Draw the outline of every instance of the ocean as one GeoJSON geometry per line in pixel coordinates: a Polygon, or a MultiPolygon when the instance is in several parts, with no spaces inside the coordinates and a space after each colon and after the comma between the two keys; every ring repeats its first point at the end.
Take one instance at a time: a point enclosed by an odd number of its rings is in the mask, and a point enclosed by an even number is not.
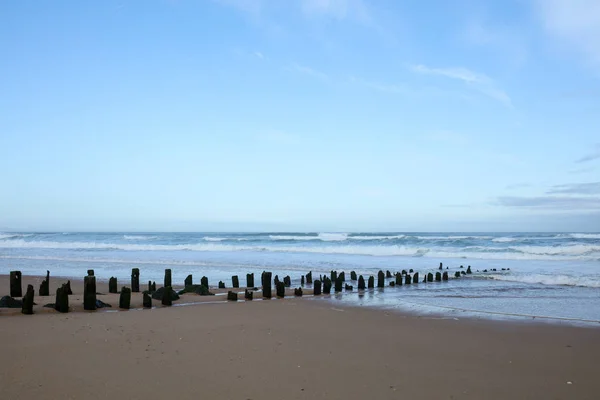
{"type": "Polygon", "coordinates": [[[10,233],[0,233],[0,273],[5,274],[14,269],[29,275],[44,275],[47,269],[54,276],[82,278],[88,269],[94,269],[97,277],[103,280],[115,275],[121,282],[129,281],[132,267],[141,268],[141,282],[153,281],[162,282],[165,267],[172,269],[174,283],[182,283],[188,274],[193,274],[195,282],[207,275],[212,286],[222,279],[229,287],[232,275],[239,275],[243,285],[246,273],[254,272],[258,279],[264,269],[280,276],[290,275],[294,286],[300,286],[300,276],[310,271],[317,276],[335,270],[367,276],[376,275],[379,270],[395,272],[412,269],[420,273],[421,279],[428,272],[437,272],[440,261],[451,276],[450,281],[372,290],[359,294],[356,290],[333,295],[330,300],[361,306],[410,310],[418,313],[485,318],[531,319],[559,323],[600,324],[600,233],[276,233],[54,233],[50,232],[10,233]],[[454,273],[471,265],[472,275],[453,280],[454,273]]]}

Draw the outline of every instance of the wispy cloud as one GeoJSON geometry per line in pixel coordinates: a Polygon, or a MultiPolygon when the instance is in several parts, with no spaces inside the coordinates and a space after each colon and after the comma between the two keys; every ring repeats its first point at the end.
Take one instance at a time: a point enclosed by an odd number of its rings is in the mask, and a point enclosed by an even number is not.
{"type": "Polygon", "coordinates": [[[562,40],[569,48],[573,48],[585,55],[588,61],[597,67],[600,67],[600,2],[597,0],[535,0],[535,9],[546,30],[554,37],[562,40]]]}
{"type": "Polygon", "coordinates": [[[502,90],[497,87],[495,82],[485,74],[481,74],[462,67],[448,68],[433,68],[422,65],[414,65],[410,68],[415,73],[440,76],[461,81],[485,95],[495,100],[500,102],[506,106],[512,108],[513,106],[510,97],[502,90]]]}
{"type": "Polygon", "coordinates": [[[577,183],[557,185],[554,186],[545,193],[549,194],[578,194],[587,195],[600,194],[600,182],[591,182],[587,183],[577,183]]]}
{"type": "Polygon", "coordinates": [[[600,158],[600,144],[596,144],[594,150],[588,154],[581,158],[576,161],[578,163],[582,163],[595,160],[600,158]]]}
{"type": "Polygon", "coordinates": [[[287,69],[294,72],[306,75],[325,81],[329,81],[329,76],[326,74],[320,71],[307,66],[301,65],[295,63],[290,65],[287,69]]]}
{"type": "Polygon", "coordinates": [[[497,198],[496,204],[507,207],[534,208],[556,209],[565,210],[600,209],[600,198],[592,197],[580,197],[558,196],[517,197],[515,196],[505,196],[497,198]]]}
{"type": "Polygon", "coordinates": [[[257,58],[262,59],[264,59],[265,58],[263,54],[261,52],[255,51],[254,54],[257,58]]]}

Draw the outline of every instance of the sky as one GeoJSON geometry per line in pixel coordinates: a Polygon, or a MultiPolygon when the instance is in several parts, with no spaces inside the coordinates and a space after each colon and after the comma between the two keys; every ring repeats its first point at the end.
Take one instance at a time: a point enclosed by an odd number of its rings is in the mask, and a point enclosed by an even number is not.
{"type": "Polygon", "coordinates": [[[587,231],[600,231],[600,2],[596,0],[160,0],[51,1],[9,0],[0,2],[0,230],[99,231],[587,231]]]}

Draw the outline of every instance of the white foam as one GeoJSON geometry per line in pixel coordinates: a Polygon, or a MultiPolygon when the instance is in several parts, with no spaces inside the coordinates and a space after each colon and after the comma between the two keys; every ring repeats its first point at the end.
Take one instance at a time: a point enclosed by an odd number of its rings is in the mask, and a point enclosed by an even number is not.
{"type": "Polygon", "coordinates": [[[349,236],[348,239],[353,240],[384,240],[401,239],[406,238],[406,235],[402,235],[381,236],[349,236]]]}
{"type": "Polygon", "coordinates": [[[136,235],[125,235],[122,237],[126,240],[152,240],[157,238],[158,237],[154,236],[136,235]]]}
{"type": "Polygon", "coordinates": [[[600,239],[600,234],[593,234],[577,233],[574,233],[570,234],[571,237],[577,239],[600,239]]]}
{"type": "Polygon", "coordinates": [[[573,286],[587,287],[600,288],[600,278],[596,276],[578,276],[555,274],[550,275],[542,274],[495,274],[487,276],[491,279],[505,281],[521,282],[525,283],[550,285],[573,286]]]}
{"type": "Polygon", "coordinates": [[[496,242],[501,243],[518,241],[522,239],[506,237],[498,237],[500,238],[496,238],[492,239],[492,242],[496,242]]]}
{"type": "Polygon", "coordinates": [[[422,240],[448,240],[452,241],[456,240],[473,239],[490,239],[493,237],[489,236],[459,236],[452,235],[448,236],[416,236],[417,239],[422,240]]]}
{"type": "Polygon", "coordinates": [[[33,234],[29,234],[13,233],[0,233],[0,240],[15,238],[22,237],[26,237],[33,236],[33,234]]]}
{"type": "Polygon", "coordinates": [[[227,238],[215,237],[203,237],[204,242],[205,241],[212,242],[218,242],[227,240],[227,238]]]}
{"type": "Polygon", "coordinates": [[[592,255],[595,253],[600,253],[600,245],[582,244],[572,244],[574,245],[554,246],[515,246],[509,247],[510,250],[517,251],[525,254],[542,255],[592,255]]]}

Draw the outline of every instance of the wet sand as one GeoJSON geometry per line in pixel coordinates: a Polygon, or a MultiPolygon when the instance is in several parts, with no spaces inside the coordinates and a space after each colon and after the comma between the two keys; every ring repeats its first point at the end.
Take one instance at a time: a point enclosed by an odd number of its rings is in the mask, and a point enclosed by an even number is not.
{"type": "MultiPolygon", "coordinates": [[[[20,310],[0,313],[0,391],[2,398],[23,399],[87,398],[92,399],[214,398],[237,399],[350,399],[367,397],[378,399],[596,399],[600,397],[597,361],[600,357],[600,329],[536,324],[425,317],[373,309],[344,308],[322,298],[287,298],[249,302],[223,302],[177,307],[115,312],[74,312],[62,315],[47,309],[31,316],[20,315],[20,310]]],[[[81,302],[81,283],[71,281],[75,293],[70,299],[72,307],[81,302]]],[[[203,297],[186,294],[182,300],[214,301],[217,296],[203,297]]],[[[0,277],[0,296],[8,293],[8,279],[0,277]]],[[[54,301],[54,297],[35,297],[38,304],[54,301]]],[[[51,294],[62,279],[51,277],[51,294]]],[[[108,292],[107,282],[98,283],[98,291],[108,292]]],[[[115,311],[118,300],[111,303],[115,311]]]]}

